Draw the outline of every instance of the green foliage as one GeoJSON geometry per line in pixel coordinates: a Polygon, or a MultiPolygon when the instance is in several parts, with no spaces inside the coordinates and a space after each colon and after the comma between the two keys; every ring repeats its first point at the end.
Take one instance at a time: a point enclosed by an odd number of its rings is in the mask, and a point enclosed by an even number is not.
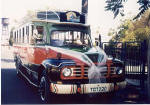
{"type": "Polygon", "coordinates": [[[119,26],[117,30],[110,31],[109,35],[112,35],[113,36],[111,40],[111,41],[115,42],[119,42],[119,41],[123,42],[134,41],[141,41],[148,40],[148,38],[150,35],[150,10],[149,10],[145,12],[142,17],[135,21],[127,19],[128,20],[123,21],[123,23],[119,26]]]}
{"type": "MultiPolygon", "coordinates": [[[[118,14],[122,14],[120,15],[124,16],[123,9],[124,5],[123,7],[123,3],[127,1],[128,0],[106,0],[107,5],[105,7],[107,11],[112,11],[114,14],[114,19],[118,14]]],[[[139,10],[141,11],[137,14],[138,15],[133,18],[136,19],[140,17],[141,15],[145,13],[145,11],[149,9],[150,7],[150,0],[138,0],[138,2],[137,2],[140,6],[139,10]]]]}
{"type": "Polygon", "coordinates": [[[148,40],[148,38],[150,34],[150,27],[145,27],[147,28],[140,28],[136,29],[134,33],[135,33],[135,37],[137,41],[141,41],[148,40]]]}
{"type": "Polygon", "coordinates": [[[16,27],[12,27],[10,33],[9,41],[9,45],[12,46],[14,41],[13,38],[13,31],[15,28],[16,27]]]}
{"type": "Polygon", "coordinates": [[[140,6],[139,11],[140,9],[140,11],[134,19],[135,19],[139,18],[143,13],[144,15],[144,12],[150,8],[150,0],[138,0],[138,2],[137,2],[140,6]]]}
{"type": "Polygon", "coordinates": [[[21,23],[21,24],[25,24],[25,23],[30,21],[35,18],[36,18],[36,11],[28,10],[26,15],[22,18],[21,23]]]}
{"type": "Polygon", "coordinates": [[[124,16],[123,9],[124,5],[123,7],[123,2],[127,1],[125,0],[106,0],[107,6],[105,7],[107,11],[109,10],[113,12],[114,14],[114,19],[119,13],[123,16],[124,16]]]}

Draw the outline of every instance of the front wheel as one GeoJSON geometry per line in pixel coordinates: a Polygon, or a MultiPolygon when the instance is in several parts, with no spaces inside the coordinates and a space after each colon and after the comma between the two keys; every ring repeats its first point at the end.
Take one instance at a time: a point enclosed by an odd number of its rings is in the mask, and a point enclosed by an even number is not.
{"type": "Polygon", "coordinates": [[[21,76],[21,74],[19,70],[19,63],[17,59],[15,63],[16,68],[16,72],[17,76],[21,76]]]}
{"type": "Polygon", "coordinates": [[[46,74],[47,73],[43,73],[42,77],[41,78],[39,87],[40,97],[42,101],[46,103],[50,101],[50,85],[48,84],[50,84],[48,80],[48,78],[46,74]]]}

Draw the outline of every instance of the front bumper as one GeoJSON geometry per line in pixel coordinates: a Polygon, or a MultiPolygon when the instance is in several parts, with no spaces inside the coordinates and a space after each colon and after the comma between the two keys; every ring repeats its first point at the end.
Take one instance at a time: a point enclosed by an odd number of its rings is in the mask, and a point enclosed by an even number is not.
{"type": "Polygon", "coordinates": [[[82,94],[97,93],[104,93],[111,92],[117,90],[124,89],[126,86],[126,81],[121,81],[123,82],[111,83],[104,83],[88,84],[79,84],[81,85],[77,84],[79,85],[75,84],[57,84],[51,83],[50,88],[51,92],[57,94],[82,94]]]}

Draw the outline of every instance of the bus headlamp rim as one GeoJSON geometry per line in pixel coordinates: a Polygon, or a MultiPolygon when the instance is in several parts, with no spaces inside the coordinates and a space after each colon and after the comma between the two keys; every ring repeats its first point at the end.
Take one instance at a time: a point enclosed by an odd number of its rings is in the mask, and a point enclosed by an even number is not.
{"type": "Polygon", "coordinates": [[[68,68],[66,67],[62,69],[62,73],[64,77],[67,77],[71,76],[72,72],[71,68],[68,68]]]}
{"type": "Polygon", "coordinates": [[[123,68],[120,68],[120,67],[116,69],[116,74],[120,75],[121,74],[123,73],[123,68]]]}

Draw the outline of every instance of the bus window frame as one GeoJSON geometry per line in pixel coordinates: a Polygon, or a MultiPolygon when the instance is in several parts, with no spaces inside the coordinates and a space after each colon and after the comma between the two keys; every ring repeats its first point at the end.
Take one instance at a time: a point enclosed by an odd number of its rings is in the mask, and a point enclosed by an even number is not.
{"type": "MultiPolygon", "coordinates": [[[[49,37],[49,39],[47,39],[51,42],[47,44],[50,46],[52,46],[51,41],[51,37],[53,32],[56,31],[65,31],[63,32],[68,31],[69,32],[73,31],[73,33],[76,32],[82,32],[79,34],[83,33],[87,35],[87,37],[88,35],[90,40],[89,41],[90,45],[88,46],[92,47],[93,46],[92,41],[90,34],[90,33],[87,32],[89,31],[85,32],[81,30],[80,31],[78,30],[72,30],[74,29],[67,30],[63,29],[65,30],[60,30],[56,29],[58,30],[51,30],[49,37]]],[[[73,43],[73,39],[72,37],[72,41],[73,43]]],[[[74,38],[74,35],[73,36],[74,38]]],[[[48,36],[47,35],[47,37],[48,37],[48,36]]]]}
{"type": "Polygon", "coordinates": [[[43,34],[42,41],[43,39],[42,43],[38,43],[37,44],[36,39],[37,38],[33,39],[34,40],[36,41],[34,43],[31,43],[30,41],[30,45],[40,46],[48,44],[47,43],[47,33],[46,31],[45,33],[46,29],[45,25],[36,24],[32,23],[34,24],[30,24],[31,28],[31,37],[33,37],[29,39],[31,40],[32,38],[34,38],[34,30],[36,30],[38,35],[38,30],[37,27],[40,26],[38,27],[43,27],[43,33],[42,31],[43,34]]]}

